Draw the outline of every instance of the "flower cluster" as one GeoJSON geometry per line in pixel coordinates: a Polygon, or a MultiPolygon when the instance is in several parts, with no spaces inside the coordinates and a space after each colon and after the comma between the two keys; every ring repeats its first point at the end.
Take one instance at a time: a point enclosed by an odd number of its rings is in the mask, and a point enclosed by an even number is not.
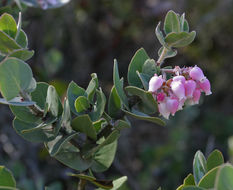
{"type": "Polygon", "coordinates": [[[179,110],[182,110],[185,104],[190,105],[198,104],[200,98],[201,92],[204,92],[206,96],[211,94],[211,88],[209,80],[205,77],[202,70],[198,66],[192,67],[187,67],[181,68],[177,66],[173,69],[167,69],[162,70],[163,75],[159,76],[155,74],[149,81],[149,89],[148,91],[152,92],[153,96],[154,96],[158,103],[158,109],[161,115],[167,119],[169,119],[170,114],[173,115],[179,110]],[[166,80],[166,72],[173,73],[173,78],[166,80]]]}

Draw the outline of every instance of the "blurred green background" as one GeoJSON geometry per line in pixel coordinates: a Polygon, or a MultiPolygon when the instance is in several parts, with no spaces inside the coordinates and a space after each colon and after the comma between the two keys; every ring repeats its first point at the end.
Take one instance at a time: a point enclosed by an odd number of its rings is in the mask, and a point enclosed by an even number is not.
{"type": "MultiPolygon", "coordinates": [[[[233,74],[233,0],[194,0],[190,1],[180,0],[73,0],[68,4],[61,8],[46,11],[33,8],[26,8],[23,12],[23,27],[29,37],[29,45],[36,53],[29,63],[32,68],[37,81],[45,81],[55,85],[60,95],[64,96],[68,83],[73,80],[85,88],[90,79],[90,73],[97,72],[101,85],[108,96],[112,83],[112,75],[113,59],[118,58],[120,73],[126,79],[128,65],[136,50],[143,46],[151,58],[157,59],[157,52],[160,46],[154,32],[157,23],[165,17],[167,11],[171,9],[179,13],[186,12],[186,17],[190,24],[190,28],[197,31],[197,37],[194,43],[186,48],[180,49],[177,57],[166,60],[165,65],[193,66],[197,65],[203,68],[204,72],[211,82],[213,95],[206,97],[202,97],[200,105],[186,108],[178,113],[167,122],[167,126],[163,128],[147,122],[132,120],[133,128],[124,130],[119,141],[117,155],[115,160],[109,171],[96,176],[100,178],[112,178],[127,174],[129,181],[122,189],[127,190],[153,190],[161,186],[165,190],[172,190],[182,183],[183,178],[192,171],[192,160],[196,151],[200,149],[207,155],[215,148],[220,149],[227,160],[233,160],[233,132],[233,74]]],[[[56,190],[76,190],[76,180],[66,176],[70,170],[49,156],[41,144],[33,144],[24,140],[16,134],[11,125],[13,117],[6,106],[0,105],[0,164],[5,165],[12,170],[17,179],[19,188],[25,190],[42,190],[44,185],[52,184],[56,190]]],[[[17,17],[17,11],[11,7],[8,11],[17,17]]],[[[93,185],[87,188],[93,190],[93,185]]],[[[5,11],[0,9],[1,13],[5,11]]]]}

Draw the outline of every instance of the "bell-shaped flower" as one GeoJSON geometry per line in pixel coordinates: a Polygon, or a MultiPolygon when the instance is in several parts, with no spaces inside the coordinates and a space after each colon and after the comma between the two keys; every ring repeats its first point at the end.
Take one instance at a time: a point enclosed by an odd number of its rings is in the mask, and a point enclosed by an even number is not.
{"type": "Polygon", "coordinates": [[[184,84],[185,90],[185,95],[187,98],[191,98],[193,95],[193,93],[196,88],[196,82],[193,80],[187,80],[187,82],[186,80],[184,84]]]}
{"type": "Polygon", "coordinates": [[[164,102],[166,101],[162,102],[158,104],[158,108],[159,112],[164,118],[169,119],[170,113],[170,112],[167,108],[166,102],[164,102]]]}
{"type": "Polygon", "coordinates": [[[185,90],[184,86],[181,81],[173,81],[171,84],[171,88],[173,93],[174,93],[175,96],[179,98],[179,100],[186,99],[185,94],[185,90]]]}
{"type": "Polygon", "coordinates": [[[147,90],[153,93],[157,93],[156,92],[162,85],[164,81],[164,80],[161,75],[159,76],[155,75],[150,79],[149,84],[149,90],[147,90]]]}
{"type": "Polygon", "coordinates": [[[184,76],[180,75],[173,77],[173,81],[180,81],[184,84],[186,80],[184,76]]]}
{"type": "Polygon", "coordinates": [[[203,81],[201,80],[205,79],[205,77],[202,70],[197,66],[196,66],[192,68],[189,72],[190,77],[194,80],[199,81],[203,81]]]}
{"type": "Polygon", "coordinates": [[[206,77],[204,80],[199,83],[201,90],[203,90],[204,91],[206,95],[211,95],[212,94],[211,90],[211,86],[209,81],[206,77]]]}
{"type": "Polygon", "coordinates": [[[178,110],[176,111],[182,110],[184,105],[186,101],[186,99],[183,99],[179,101],[179,102],[178,110]]]}
{"type": "Polygon", "coordinates": [[[166,107],[169,112],[174,116],[174,115],[178,109],[179,105],[179,103],[177,99],[175,98],[167,98],[166,101],[166,107]]]}
{"type": "Polygon", "coordinates": [[[199,98],[200,100],[201,93],[200,89],[196,88],[193,93],[193,97],[192,98],[188,100],[187,104],[190,105],[194,105],[199,103],[199,98]]]}

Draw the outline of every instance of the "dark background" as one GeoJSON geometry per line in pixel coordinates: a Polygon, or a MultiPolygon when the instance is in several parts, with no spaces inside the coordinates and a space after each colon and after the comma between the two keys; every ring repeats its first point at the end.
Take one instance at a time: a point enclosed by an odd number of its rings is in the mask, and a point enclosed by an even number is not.
{"type": "MultiPolygon", "coordinates": [[[[227,161],[231,159],[232,150],[230,146],[233,133],[233,87],[232,83],[233,61],[233,0],[194,0],[190,1],[180,0],[73,0],[68,5],[58,9],[44,11],[40,9],[28,8],[23,13],[23,27],[29,37],[29,45],[36,53],[29,63],[32,68],[37,81],[45,81],[55,85],[62,97],[69,82],[73,80],[83,87],[87,86],[93,72],[97,73],[102,87],[108,96],[112,83],[112,75],[113,59],[117,58],[121,75],[126,79],[128,65],[136,50],[143,46],[151,58],[157,59],[157,52],[160,46],[154,32],[157,23],[165,17],[167,11],[171,9],[179,13],[185,12],[190,25],[190,30],[197,30],[197,37],[191,45],[178,51],[178,56],[167,60],[164,65],[200,66],[212,84],[212,95],[201,99],[200,105],[185,108],[169,120],[166,127],[162,127],[146,122],[131,120],[133,125],[131,129],[124,130],[119,140],[117,155],[115,160],[109,171],[97,176],[101,178],[112,178],[127,174],[129,181],[121,190],[153,190],[161,186],[166,190],[172,190],[182,183],[183,178],[192,171],[192,160],[195,153],[199,148],[206,156],[215,148],[221,149],[227,161]]],[[[70,170],[49,156],[41,144],[33,144],[24,140],[16,134],[12,127],[11,123],[13,116],[6,106],[0,105],[0,164],[5,165],[12,170],[17,179],[19,188],[27,190],[42,190],[44,185],[53,184],[57,190],[64,189],[71,190],[75,189],[76,180],[65,176],[70,170]]]]}

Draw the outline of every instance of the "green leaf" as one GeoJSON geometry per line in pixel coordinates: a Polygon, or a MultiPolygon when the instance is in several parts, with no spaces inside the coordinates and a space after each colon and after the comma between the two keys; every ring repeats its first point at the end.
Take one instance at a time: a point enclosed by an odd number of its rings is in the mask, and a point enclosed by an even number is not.
{"type": "Polygon", "coordinates": [[[30,133],[34,131],[37,131],[43,129],[47,130],[45,129],[49,128],[49,130],[53,133],[55,127],[53,126],[57,123],[54,123],[58,120],[57,119],[56,117],[51,117],[51,116],[49,117],[44,121],[38,124],[39,123],[35,123],[38,125],[32,128],[28,129],[26,129],[21,131],[22,134],[26,133],[30,133]]]}
{"type": "Polygon", "coordinates": [[[21,49],[21,47],[10,37],[4,33],[5,32],[0,31],[0,54],[5,55],[7,55],[13,52],[14,50],[21,49]]]}
{"type": "Polygon", "coordinates": [[[135,54],[131,60],[131,61],[128,68],[128,82],[130,86],[135,86],[141,88],[142,86],[141,82],[136,72],[137,70],[140,74],[142,72],[142,68],[144,63],[149,57],[146,52],[143,48],[140,48],[135,54]]]}
{"type": "MultiPolygon", "coordinates": [[[[124,184],[127,180],[127,176],[123,176],[123,177],[113,180],[113,188],[110,190],[118,190],[123,184],[124,186],[124,184]]],[[[97,188],[99,189],[95,189],[98,190],[104,190],[101,188],[97,188]]]]}
{"type": "Polygon", "coordinates": [[[181,31],[184,31],[184,27],[185,17],[185,13],[183,13],[180,17],[180,25],[181,31]]]}
{"type": "Polygon", "coordinates": [[[12,106],[11,104],[10,108],[12,112],[16,117],[18,119],[25,122],[30,123],[38,123],[42,122],[41,117],[39,117],[33,114],[29,108],[28,107],[20,106],[12,106]]]}
{"type": "Polygon", "coordinates": [[[199,187],[191,186],[187,186],[182,189],[183,190],[207,190],[199,187]]]}
{"type": "Polygon", "coordinates": [[[20,106],[30,106],[35,104],[35,102],[33,101],[24,101],[21,97],[17,97],[13,99],[9,101],[8,101],[3,98],[0,98],[0,103],[3,104],[9,105],[20,106]]]}
{"type": "Polygon", "coordinates": [[[142,69],[142,73],[143,73],[150,76],[151,77],[158,72],[156,64],[154,59],[147,59],[143,65],[142,69]]]}
{"type": "Polygon", "coordinates": [[[74,169],[80,172],[87,170],[91,165],[92,164],[92,160],[87,159],[83,159],[82,155],[80,153],[79,147],[75,146],[69,142],[65,142],[67,143],[63,143],[59,150],[58,154],[56,154],[55,158],[62,163],[70,168],[74,169]]]}
{"type": "Polygon", "coordinates": [[[186,186],[191,185],[195,185],[195,183],[194,176],[191,174],[189,174],[184,180],[184,185],[186,186]]]}
{"type": "Polygon", "coordinates": [[[131,126],[129,122],[122,120],[117,120],[114,124],[114,128],[118,130],[121,130],[126,128],[130,128],[131,126]]]}
{"type": "Polygon", "coordinates": [[[220,190],[232,190],[233,184],[233,166],[229,164],[226,164],[222,166],[219,170],[216,178],[215,189],[220,190]]]}
{"type": "Polygon", "coordinates": [[[29,93],[33,92],[36,88],[37,87],[37,83],[35,79],[33,77],[27,89],[25,89],[25,92],[29,93]]]}
{"type": "Polygon", "coordinates": [[[164,30],[166,34],[168,34],[172,32],[176,32],[176,33],[180,32],[180,26],[179,19],[177,15],[174,11],[170,10],[167,14],[165,18],[164,25],[164,30]]]}
{"type": "Polygon", "coordinates": [[[23,48],[27,48],[28,44],[28,39],[26,33],[21,29],[18,36],[17,36],[16,40],[17,44],[18,44],[23,48]]]}
{"type": "Polygon", "coordinates": [[[139,73],[137,70],[136,72],[142,83],[145,90],[148,90],[149,88],[149,81],[151,77],[148,75],[143,73],[139,73]]]}
{"type": "Polygon", "coordinates": [[[214,188],[216,179],[216,176],[220,167],[215,167],[217,168],[214,168],[206,173],[201,179],[199,182],[198,186],[201,187],[208,189],[214,188]]]}
{"type": "Polygon", "coordinates": [[[117,93],[115,86],[113,84],[113,86],[110,93],[108,104],[108,113],[111,117],[115,118],[119,117],[119,114],[120,116],[122,106],[120,98],[118,94],[117,93]]]}
{"type": "Polygon", "coordinates": [[[92,79],[89,84],[86,90],[86,92],[88,96],[88,100],[92,102],[95,94],[96,89],[98,88],[99,84],[98,80],[97,75],[96,73],[92,73],[91,75],[92,79]]]}
{"type": "Polygon", "coordinates": [[[224,163],[224,159],[222,153],[218,150],[214,150],[209,156],[207,160],[207,170],[209,171],[214,168],[218,166],[223,164],[224,163]]]}
{"type": "Polygon", "coordinates": [[[138,107],[139,106],[141,110],[143,110],[144,113],[151,114],[157,112],[157,104],[151,92],[145,91],[139,88],[132,86],[127,86],[125,89],[129,94],[137,96],[141,99],[141,102],[138,103],[138,107]]]}
{"type": "Polygon", "coordinates": [[[33,51],[22,49],[18,50],[16,50],[9,55],[9,57],[15,57],[24,61],[26,61],[30,59],[34,54],[34,51],[32,50],[33,51]]]}
{"type": "Polygon", "coordinates": [[[73,134],[64,135],[66,136],[59,135],[53,140],[46,143],[46,145],[48,149],[49,154],[53,157],[58,154],[60,150],[61,150],[63,145],[75,137],[78,133],[71,133],[73,134]]]}
{"type": "Polygon", "coordinates": [[[90,109],[90,104],[88,100],[85,96],[80,96],[76,99],[75,104],[75,108],[77,112],[81,112],[86,111],[89,107],[90,109]]]}
{"type": "Polygon", "coordinates": [[[46,100],[46,103],[48,107],[48,111],[52,113],[51,114],[55,117],[59,116],[61,115],[63,110],[62,109],[62,105],[59,97],[57,93],[55,88],[54,87],[50,85],[48,88],[46,100]]]}
{"type": "Polygon", "coordinates": [[[68,88],[67,93],[68,100],[70,105],[71,112],[72,111],[74,114],[79,115],[75,108],[75,103],[76,99],[80,96],[87,96],[87,95],[84,89],[80,87],[75,83],[73,81],[69,84],[68,88]]]}
{"type": "Polygon", "coordinates": [[[148,115],[143,113],[136,110],[133,110],[130,112],[126,110],[121,110],[123,111],[127,114],[137,119],[142,120],[149,121],[157,124],[163,126],[165,126],[165,122],[159,118],[157,117],[152,117],[148,115]]]}
{"type": "MultiPolygon", "coordinates": [[[[165,55],[165,58],[169,58],[173,57],[177,55],[177,50],[175,50],[171,49],[167,51],[165,55]]],[[[158,54],[160,57],[165,47],[161,47],[158,52],[158,54]]]]}
{"type": "Polygon", "coordinates": [[[45,108],[47,93],[49,85],[49,84],[42,82],[38,82],[36,88],[31,94],[32,100],[35,101],[38,106],[42,109],[44,109],[45,108]]]}
{"type": "Polygon", "coordinates": [[[4,166],[0,166],[0,189],[6,189],[4,190],[9,189],[5,187],[16,187],[16,182],[10,170],[9,170],[4,166]]]}
{"type": "Polygon", "coordinates": [[[89,137],[94,140],[98,139],[97,138],[97,135],[95,129],[92,124],[92,122],[90,118],[87,114],[83,115],[77,117],[73,120],[71,126],[72,124],[72,127],[75,131],[84,133],[89,137]]]}
{"type": "Polygon", "coordinates": [[[100,120],[93,122],[93,125],[97,133],[103,129],[108,123],[105,119],[101,118],[100,120]]]}
{"type": "Polygon", "coordinates": [[[4,13],[0,18],[0,31],[2,31],[12,38],[14,39],[16,35],[17,31],[17,25],[14,19],[10,14],[4,13]]]}
{"type": "Polygon", "coordinates": [[[106,189],[112,189],[113,187],[113,185],[112,180],[97,180],[95,177],[89,176],[82,174],[68,174],[73,177],[78,177],[78,178],[86,180],[95,185],[98,187],[106,189]]]}
{"type": "Polygon", "coordinates": [[[161,32],[160,27],[161,22],[159,22],[156,28],[155,33],[157,37],[157,38],[162,46],[166,46],[164,39],[163,33],[161,32]]]}
{"type": "Polygon", "coordinates": [[[185,32],[175,33],[173,32],[167,35],[165,39],[165,41],[168,45],[170,47],[176,47],[176,48],[180,47],[184,47],[188,45],[193,42],[194,38],[195,40],[196,33],[197,32],[193,31],[189,33],[185,32]]]}
{"type": "Polygon", "coordinates": [[[103,147],[113,143],[114,142],[119,138],[120,134],[121,133],[117,130],[114,130],[105,140],[105,137],[100,138],[96,143],[99,144],[99,145],[93,148],[87,152],[84,156],[84,158],[88,158],[93,157],[93,155],[102,149],[103,147]]]}
{"type": "Polygon", "coordinates": [[[101,148],[114,142],[120,137],[120,132],[118,130],[114,130],[106,139],[107,140],[104,140],[101,144],[97,146],[97,150],[100,150],[101,148]]]}
{"type": "Polygon", "coordinates": [[[71,121],[71,114],[69,104],[68,99],[65,99],[64,102],[64,107],[61,119],[61,126],[65,129],[67,133],[71,133],[72,132],[71,121]]]}
{"type": "Polygon", "coordinates": [[[121,100],[121,101],[128,110],[128,101],[127,97],[124,92],[123,87],[123,83],[120,79],[119,74],[118,67],[116,59],[115,58],[114,62],[113,77],[114,85],[116,89],[117,93],[121,100]]]}
{"type": "Polygon", "coordinates": [[[201,151],[197,151],[194,157],[193,164],[193,170],[194,178],[197,185],[201,179],[207,172],[207,165],[206,160],[202,152],[201,151]]]}
{"type": "Polygon", "coordinates": [[[93,111],[89,113],[89,115],[91,119],[93,122],[99,120],[103,114],[105,109],[106,102],[106,98],[103,92],[102,91],[101,87],[100,90],[96,90],[97,96],[97,100],[94,106],[93,107],[93,111]]]}
{"type": "Polygon", "coordinates": [[[16,118],[15,118],[13,122],[13,126],[16,131],[20,136],[29,141],[34,142],[46,142],[51,140],[54,139],[54,134],[52,128],[52,126],[48,126],[45,128],[37,130],[33,130],[33,131],[27,133],[23,133],[22,131],[32,129],[38,126],[37,125],[36,123],[27,123],[16,118]]]}
{"type": "Polygon", "coordinates": [[[32,79],[32,72],[30,68],[27,64],[20,60],[15,58],[9,58],[4,61],[0,63],[0,89],[3,96],[7,101],[12,99],[19,95],[19,92],[24,90],[28,88],[32,79]]]}
{"type": "Polygon", "coordinates": [[[184,20],[183,31],[185,32],[189,32],[189,25],[186,19],[184,20]]]}
{"type": "Polygon", "coordinates": [[[103,147],[98,151],[96,153],[94,157],[94,161],[91,167],[91,169],[95,172],[102,172],[108,169],[111,165],[115,157],[115,155],[117,147],[117,141],[114,142],[103,147]]]}

